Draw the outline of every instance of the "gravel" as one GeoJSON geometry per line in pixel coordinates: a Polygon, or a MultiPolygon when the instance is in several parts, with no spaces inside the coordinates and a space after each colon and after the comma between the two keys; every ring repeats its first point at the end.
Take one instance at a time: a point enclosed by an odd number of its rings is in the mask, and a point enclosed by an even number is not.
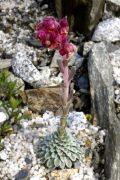
{"type": "MultiPolygon", "coordinates": [[[[36,180],[41,178],[45,178],[45,175],[50,171],[44,167],[40,162],[36,155],[37,150],[39,141],[39,138],[49,134],[53,132],[57,129],[59,123],[60,117],[58,116],[55,117],[52,112],[46,112],[44,113],[42,117],[38,116],[34,118],[31,119],[33,120],[22,120],[21,123],[21,129],[19,129],[17,133],[12,134],[2,139],[3,145],[4,143],[4,148],[0,153],[0,173],[1,171],[0,178],[3,179],[16,179],[16,176],[19,180],[19,176],[26,176],[33,180],[35,179],[36,180]]],[[[101,143],[104,144],[104,140],[105,132],[100,130],[99,131],[99,127],[93,127],[95,126],[89,124],[83,112],[76,112],[74,111],[69,113],[68,123],[70,132],[75,136],[77,136],[78,140],[79,140],[80,144],[84,146],[84,151],[83,158],[78,167],[78,169],[83,169],[82,173],[88,177],[89,175],[89,180],[97,179],[93,171],[93,166],[91,169],[90,164],[91,164],[84,156],[85,153],[88,148],[86,144],[88,140],[90,142],[90,146],[89,147],[92,151],[97,145],[101,143]]],[[[83,178],[80,171],[79,176],[82,177],[78,180],[82,180],[83,178]]]]}

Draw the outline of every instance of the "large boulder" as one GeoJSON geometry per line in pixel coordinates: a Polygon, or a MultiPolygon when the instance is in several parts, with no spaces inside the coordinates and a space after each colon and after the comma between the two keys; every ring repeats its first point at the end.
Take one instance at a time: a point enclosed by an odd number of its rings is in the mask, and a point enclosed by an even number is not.
{"type": "Polygon", "coordinates": [[[62,112],[61,105],[62,105],[61,102],[61,98],[60,93],[61,95],[62,91],[61,87],[40,87],[42,88],[32,89],[26,90],[20,94],[22,98],[24,103],[26,103],[29,108],[33,111],[35,112],[42,113],[46,111],[46,110],[51,111],[52,111],[57,114],[58,114],[62,112]]]}
{"type": "Polygon", "coordinates": [[[103,128],[107,129],[107,134],[106,141],[105,146],[106,144],[105,161],[105,171],[106,179],[113,180],[119,180],[120,178],[120,140],[119,142],[120,136],[120,125],[119,121],[116,116],[114,104],[114,89],[113,84],[112,67],[110,61],[109,55],[106,47],[104,43],[103,42],[94,44],[90,53],[88,65],[89,74],[91,89],[92,106],[93,112],[94,122],[95,122],[103,128]]]}
{"type": "Polygon", "coordinates": [[[89,36],[89,35],[92,31],[98,22],[102,15],[103,11],[104,4],[104,0],[69,0],[63,0],[65,1],[59,0],[55,0],[56,10],[58,17],[60,18],[67,15],[68,17],[68,19],[72,28],[75,29],[79,30],[82,34],[89,36]]]}
{"type": "Polygon", "coordinates": [[[103,21],[99,23],[93,35],[92,40],[97,42],[101,41],[114,42],[120,41],[120,18],[113,17],[113,18],[108,19],[103,21]]]}
{"type": "Polygon", "coordinates": [[[42,67],[41,66],[40,71],[36,68],[32,62],[32,57],[31,59],[29,58],[30,52],[28,48],[27,47],[25,48],[22,43],[18,43],[16,47],[16,52],[12,60],[12,67],[14,74],[22,79],[26,82],[28,83],[35,88],[46,86],[54,86],[60,84],[62,82],[62,78],[59,74],[58,77],[52,77],[51,74],[51,70],[48,66],[42,67]]]}

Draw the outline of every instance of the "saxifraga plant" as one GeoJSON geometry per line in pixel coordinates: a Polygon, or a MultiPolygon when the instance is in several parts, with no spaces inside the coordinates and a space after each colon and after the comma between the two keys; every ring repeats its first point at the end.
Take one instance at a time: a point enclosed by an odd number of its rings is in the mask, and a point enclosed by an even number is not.
{"type": "Polygon", "coordinates": [[[67,126],[67,119],[72,99],[72,91],[70,87],[70,83],[73,77],[73,71],[69,68],[68,64],[72,55],[73,55],[76,50],[76,49],[72,44],[68,42],[67,35],[68,35],[69,27],[67,19],[67,17],[65,17],[58,22],[54,17],[49,16],[42,21],[37,24],[36,33],[37,38],[40,40],[43,46],[52,49],[58,49],[61,56],[63,57],[61,61],[58,61],[59,68],[63,75],[63,89],[62,104],[63,114],[60,120],[60,124],[57,131],[50,135],[45,137],[41,140],[40,139],[39,152],[39,156],[41,159],[41,163],[45,164],[49,169],[53,169],[57,168],[61,169],[66,168],[70,168],[73,166],[73,162],[80,159],[81,155],[81,152],[80,145],[74,137],[68,132],[66,128],[67,126]]]}

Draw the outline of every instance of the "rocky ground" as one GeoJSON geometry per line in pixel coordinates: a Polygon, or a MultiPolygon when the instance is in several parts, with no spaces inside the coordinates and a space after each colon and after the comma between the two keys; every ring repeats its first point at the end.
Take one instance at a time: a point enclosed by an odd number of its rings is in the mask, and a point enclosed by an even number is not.
{"type": "MultiPolygon", "coordinates": [[[[18,87],[22,86],[23,93],[21,95],[25,104],[33,111],[32,120],[22,120],[19,129],[14,126],[14,132],[10,135],[7,136],[1,141],[4,145],[4,149],[0,153],[0,180],[18,180],[22,179],[39,180],[53,179],[58,180],[67,179],[69,175],[71,180],[91,180],[104,179],[104,141],[105,131],[100,128],[93,125],[86,118],[85,114],[90,112],[90,96],[87,63],[91,58],[100,59],[100,54],[95,52],[105,49],[103,55],[111,65],[112,69],[112,73],[114,92],[115,111],[118,118],[120,119],[120,62],[119,58],[120,54],[120,16],[119,12],[120,8],[120,3],[116,0],[107,0],[105,5],[104,12],[102,19],[98,24],[90,40],[86,41],[83,35],[71,33],[69,37],[72,43],[78,47],[78,52],[72,58],[70,66],[75,67],[76,73],[74,80],[74,91],[73,106],[68,118],[69,129],[78,140],[83,147],[83,160],[74,164],[74,169],[69,172],[65,171],[65,177],[61,176],[59,171],[50,172],[47,168],[41,165],[40,161],[36,156],[36,150],[38,146],[39,137],[42,137],[49,133],[53,132],[57,127],[59,122],[61,111],[57,111],[62,104],[58,104],[59,100],[60,84],[62,81],[62,76],[58,68],[56,61],[60,57],[57,51],[51,51],[43,48],[39,42],[35,38],[35,29],[36,23],[47,15],[54,15],[54,13],[51,9],[52,4],[48,1],[32,0],[0,0],[0,69],[8,68],[12,72],[10,80],[15,80],[17,75],[18,87]],[[35,94],[39,96],[41,98],[36,98],[35,94]],[[78,112],[76,111],[85,111],[83,112],[78,112]]],[[[0,126],[9,118],[5,116],[6,112],[0,109],[0,126]]],[[[103,69],[100,62],[98,68],[103,69]]],[[[105,79],[106,75],[104,71],[103,79],[105,79]]],[[[108,67],[106,63],[106,68],[108,67]]]]}
{"type": "MultiPolygon", "coordinates": [[[[39,116],[35,117],[31,120],[21,120],[21,129],[17,132],[3,139],[4,146],[4,150],[0,151],[0,160],[1,158],[0,167],[0,178],[5,180],[12,179],[17,179],[15,180],[27,178],[31,180],[44,180],[48,177],[50,179],[59,177],[59,179],[63,179],[62,178],[59,173],[59,171],[55,173],[57,175],[54,175],[54,171],[50,172],[48,169],[41,165],[40,159],[36,157],[39,142],[39,138],[49,134],[56,130],[59,123],[60,116],[55,117],[52,112],[45,112],[42,117],[39,116]]],[[[76,179],[91,179],[91,180],[99,178],[99,171],[94,174],[93,167],[91,167],[92,156],[94,153],[94,161],[92,162],[97,169],[100,164],[104,165],[104,156],[100,160],[98,154],[101,149],[99,148],[104,148],[104,140],[105,132],[98,127],[94,127],[87,122],[85,115],[81,112],[76,112],[74,111],[69,114],[68,123],[70,130],[74,136],[76,136],[81,145],[82,150],[81,155],[81,161],[74,164],[74,168],[76,169],[76,174],[71,168],[71,180],[76,179]],[[85,156],[84,158],[84,154],[86,154],[85,156]],[[96,159],[97,156],[97,161],[96,159]]],[[[68,179],[69,171],[65,176],[63,172],[64,179],[68,179]]]]}

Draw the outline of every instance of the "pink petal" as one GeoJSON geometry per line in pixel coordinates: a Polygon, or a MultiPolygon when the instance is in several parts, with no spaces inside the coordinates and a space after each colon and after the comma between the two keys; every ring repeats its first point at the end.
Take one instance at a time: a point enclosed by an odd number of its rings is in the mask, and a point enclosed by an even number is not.
{"type": "Polygon", "coordinates": [[[54,31],[58,28],[59,24],[54,17],[50,16],[46,18],[43,20],[43,27],[47,29],[49,31],[54,31]]]}
{"type": "Polygon", "coordinates": [[[60,34],[66,34],[67,36],[69,29],[69,25],[68,24],[67,17],[65,17],[61,19],[60,22],[60,34]]]}
{"type": "Polygon", "coordinates": [[[67,19],[67,15],[66,17],[62,18],[59,23],[60,23],[60,26],[63,27],[69,27],[67,19]]]}

